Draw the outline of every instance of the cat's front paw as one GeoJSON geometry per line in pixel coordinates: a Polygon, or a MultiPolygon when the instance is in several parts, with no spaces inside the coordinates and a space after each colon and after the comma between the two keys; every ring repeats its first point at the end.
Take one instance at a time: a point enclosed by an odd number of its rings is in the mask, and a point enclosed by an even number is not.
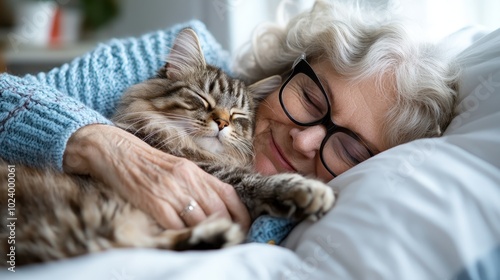
{"type": "Polygon", "coordinates": [[[279,190],[278,198],[283,206],[289,206],[287,216],[299,220],[306,218],[316,220],[324,215],[333,206],[335,199],[335,195],[331,187],[317,180],[309,179],[297,174],[282,174],[280,175],[276,175],[278,180],[283,180],[284,185],[279,190]]]}

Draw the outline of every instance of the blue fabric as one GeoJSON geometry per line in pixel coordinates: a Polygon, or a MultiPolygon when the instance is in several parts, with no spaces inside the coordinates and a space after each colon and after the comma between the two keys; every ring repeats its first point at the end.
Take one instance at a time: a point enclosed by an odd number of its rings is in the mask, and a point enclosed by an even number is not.
{"type": "Polygon", "coordinates": [[[252,242],[274,244],[278,245],[284,240],[296,224],[289,219],[281,218],[277,218],[266,215],[257,218],[254,222],[247,236],[247,242],[252,242]]]}
{"type": "Polygon", "coordinates": [[[489,252],[482,257],[478,259],[475,263],[469,266],[459,273],[457,277],[451,278],[458,280],[496,280],[500,279],[500,246],[498,246],[490,252],[489,252]]]}
{"type": "MultiPolygon", "coordinates": [[[[50,166],[62,170],[63,154],[69,137],[78,129],[89,124],[112,124],[108,119],[113,113],[118,101],[125,89],[154,75],[163,64],[177,33],[184,28],[192,27],[198,35],[207,63],[217,66],[228,72],[230,71],[229,54],[220,46],[200,21],[191,21],[165,30],[156,31],[137,38],[115,39],[100,45],[93,51],[47,73],[18,77],[7,74],[0,74],[0,158],[13,163],[22,163],[37,167],[50,166]]],[[[258,220],[252,227],[248,240],[255,242],[281,241],[290,228],[282,221],[267,217],[258,220]]]]}

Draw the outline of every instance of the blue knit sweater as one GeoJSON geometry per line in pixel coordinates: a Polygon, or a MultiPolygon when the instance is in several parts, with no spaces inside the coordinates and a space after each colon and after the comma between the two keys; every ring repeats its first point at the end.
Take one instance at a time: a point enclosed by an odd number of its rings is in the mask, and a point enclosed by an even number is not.
{"type": "MultiPolygon", "coordinates": [[[[150,33],[138,38],[131,38],[119,40],[115,39],[98,46],[91,52],[47,73],[41,73],[35,76],[29,75],[22,78],[6,74],[0,74],[0,157],[10,163],[22,163],[37,167],[50,166],[62,170],[62,160],[67,141],[76,130],[90,124],[112,124],[108,118],[112,115],[121,96],[125,89],[154,75],[162,65],[177,33],[183,28],[192,27],[198,35],[207,63],[220,67],[229,73],[229,54],[223,50],[201,22],[191,21],[168,29],[150,33]]],[[[252,226],[248,241],[278,243],[287,235],[292,226],[287,220],[260,217],[252,226]]]]}

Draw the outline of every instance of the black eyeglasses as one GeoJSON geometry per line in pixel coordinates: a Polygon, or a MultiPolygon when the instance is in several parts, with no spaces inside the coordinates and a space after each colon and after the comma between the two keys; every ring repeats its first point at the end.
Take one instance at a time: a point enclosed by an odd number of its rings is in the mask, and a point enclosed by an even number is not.
{"type": "Polygon", "coordinates": [[[283,110],[291,121],[300,126],[309,126],[322,125],[326,128],[327,133],[320,146],[320,157],[324,166],[334,177],[361,162],[373,156],[373,154],[367,146],[355,133],[348,129],[337,125],[331,120],[331,106],[327,95],[322,84],[303,54],[293,63],[292,72],[280,89],[279,98],[283,110]]]}

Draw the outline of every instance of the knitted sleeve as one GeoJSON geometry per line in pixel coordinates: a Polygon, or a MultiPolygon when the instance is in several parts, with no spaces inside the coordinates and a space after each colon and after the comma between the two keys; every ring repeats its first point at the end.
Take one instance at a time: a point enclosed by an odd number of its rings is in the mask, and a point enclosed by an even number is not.
{"type": "Polygon", "coordinates": [[[12,163],[23,163],[35,166],[53,166],[62,171],[62,159],[66,144],[70,136],[78,129],[89,124],[100,123],[111,124],[108,119],[113,113],[118,101],[125,89],[154,75],[157,69],[162,66],[177,33],[183,28],[190,27],[196,31],[200,39],[207,63],[218,66],[229,72],[229,56],[216,41],[200,21],[191,21],[187,23],[176,25],[171,28],[150,33],[137,38],[115,39],[100,45],[91,52],[47,73],[26,76],[21,78],[5,74],[0,74],[0,157],[12,163]]]}
{"type": "Polygon", "coordinates": [[[62,171],[62,158],[66,143],[73,132],[86,125],[95,123],[110,124],[109,120],[75,99],[69,97],[51,87],[37,84],[18,77],[2,74],[0,78],[0,157],[10,163],[22,163],[34,166],[54,166],[62,171]]]}

